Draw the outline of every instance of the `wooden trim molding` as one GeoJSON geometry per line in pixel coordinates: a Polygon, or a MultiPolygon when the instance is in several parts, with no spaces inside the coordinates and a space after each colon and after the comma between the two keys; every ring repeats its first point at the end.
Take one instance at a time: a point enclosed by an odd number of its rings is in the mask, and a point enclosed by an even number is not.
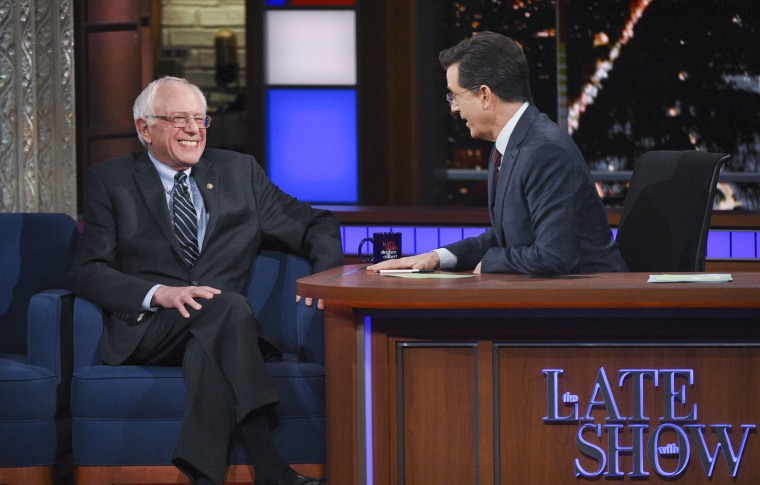
{"type": "MultiPolygon", "coordinates": [[[[82,485],[143,484],[147,483],[164,484],[188,484],[188,478],[175,467],[170,465],[152,466],[80,466],[76,468],[76,484],[82,485]]],[[[230,465],[224,482],[254,482],[255,475],[250,465],[230,465]]],[[[312,476],[325,476],[325,464],[292,464],[291,467],[299,473],[312,476]]],[[[17,482],[21,483],[38,483],[36,482],[17,482]]]]}

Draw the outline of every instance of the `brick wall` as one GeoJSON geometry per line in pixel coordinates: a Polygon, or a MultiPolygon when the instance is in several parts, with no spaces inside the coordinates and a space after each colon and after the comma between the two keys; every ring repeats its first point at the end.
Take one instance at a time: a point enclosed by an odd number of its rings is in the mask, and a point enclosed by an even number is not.
{"type": "Polygon", "coordinates": [[[184,77],[203,88],[211,88],[215,86],[215,66],[216,58],[214,40],[217,33],[223,29],[231,30],[236,35],[237,49],[237,58],[240,69],[238,77],[238,84],[243,87],[245,80],[245,0],[162,0],[162,48],[188,48],[189,56],[184,65],[184,77]]]}

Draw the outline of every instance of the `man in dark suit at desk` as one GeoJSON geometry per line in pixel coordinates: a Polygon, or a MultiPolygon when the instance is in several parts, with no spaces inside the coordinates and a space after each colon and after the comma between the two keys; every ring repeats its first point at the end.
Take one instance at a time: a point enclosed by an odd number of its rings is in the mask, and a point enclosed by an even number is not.
{"type": "Polygon", "coordinates": [[[107,364],[182,365],[186,380],[187,404],[173,463],[197,484],[221,484],[225,475],[228,448],[233,430],[238,426],[254,466],[257,485],[317,485],[325,480],[301,476],[287,466],[274,447],[269,431],[269,412],[279,399],[265,370],[261,349],[271,349],[259,336],[259,330],[245,293],[253,260],[263,239],[275,241],[305,256],[317,272],[342,264],[343,259],[338,221],[330,212],[313,209],[277,189],[252,156],[221,150],[205,149],[206,131],[210,124],[205,97],[197,87],[177,78],[163,78],[150,84],[135,101],[134,116],[137,132],[148,151],[120,157],[97,164],[88,173],[84,233],[73,268],[76,293],[99,304],[108,314],[102,341],[102,358],[107,364]]]}
{"type": "Polygon", "coordinates": [[[571,137],[532,104],[527,63],[521,48],[510,38],[491,32],[481,32],[440,53],[440,62],[447,71],[448,101],[452,111],[466,121],[472,137],[494,141],[488,177],[488,195],[491,226],[485,233],[424,254],[384,262],[369,266],[369,270],[402,268],[472,270],[476,272],[548,275],[575,273],[627,271],[609,227],[604,209],[596,190],[587,164],[571,137]]]}

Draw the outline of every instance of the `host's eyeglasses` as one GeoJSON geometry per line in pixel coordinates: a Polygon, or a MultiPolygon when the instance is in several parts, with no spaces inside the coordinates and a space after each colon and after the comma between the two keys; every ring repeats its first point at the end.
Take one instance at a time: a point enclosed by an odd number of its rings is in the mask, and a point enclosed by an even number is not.
{"type": "Polygon", "coordinates": [[[198,127],[198,128],[205,129],[209,127],[212,119],[210,116],[197,116],[176,114],[172,116],[148,115],[150,117],[159,119],[170,122],[173,127],[178,128],[185,128],[192,119],[198,127]]]}
{"type": "Polygon", "coordinates": [[[450,92],[446,94],[446,99],[449,105],[451,106],[456,101],[458,97],[467,92],[470,91],[480,88],[481,85],[477,85],[464,90],[458,93],[450,93],[450,92]]]}

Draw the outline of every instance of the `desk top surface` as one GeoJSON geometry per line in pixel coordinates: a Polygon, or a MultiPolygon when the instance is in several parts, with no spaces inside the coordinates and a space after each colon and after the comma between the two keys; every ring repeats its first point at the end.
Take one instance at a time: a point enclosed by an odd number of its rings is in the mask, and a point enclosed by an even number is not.
{"type": "Polygon", "coordinates": [[[298,295],[323,299],[329,304],[338,304],[356,308],[437,308],[441,309],[454,308],[760,308],[760,272],[739,272],[732,274],[733,281],[721,283],[647,283],[649,273],[612,273],[580,274],[552,277],[498,274],[482,274],[466,278],[448,279],[409,279],[377,274],[366,270],[364,265],[347,265],[299,279],[296,286],[298,295]]]}

